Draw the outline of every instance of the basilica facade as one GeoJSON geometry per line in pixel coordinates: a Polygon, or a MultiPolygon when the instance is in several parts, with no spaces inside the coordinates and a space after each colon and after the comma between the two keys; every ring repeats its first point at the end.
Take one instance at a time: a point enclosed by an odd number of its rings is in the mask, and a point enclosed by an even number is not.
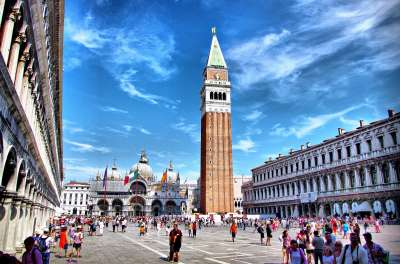
{"type": "Polygon", "coordinates": [[[175,172],[171,161],[164,172],[160,180],[157,180],[150,165],[146,153],[142,152],[138,163],[134,164],[128,173],[124,176],[120,173],[116,165],[112,165],[111,172],[105,174],[106,179],[98,174],[95,179],[90,180],[89,212],[93,215],[105,215],[114,216],[118,215],[129,216],[148,216],[171,215],[179,215],[187,212],[188,198],[188,190],[186,185],[181,185],[179,172],[175,172]]]}

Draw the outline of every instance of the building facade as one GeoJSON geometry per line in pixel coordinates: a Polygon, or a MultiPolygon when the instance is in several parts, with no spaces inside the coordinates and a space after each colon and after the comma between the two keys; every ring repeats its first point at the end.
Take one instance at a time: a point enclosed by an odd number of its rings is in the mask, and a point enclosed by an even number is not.
{"type": "Polygon", "coordinates": [[[234,194],[233,198],[234,204],[234,212],[237,213],[242,214],[243,212],[243,197],[242,190],[241,188],[243,184],[251,180],[251,177],[238,176],[233,178],[234,194]]]}
{"type": "Polygon", "coordinates": [[[201,91],[201,178],[200,189],[201,194],[200,205],[201,213],[233,212],[233,180],[232,157],[232,141],[231,118],[231,98],[230,93],[231,84],[228,77],[228,69],[223,56],[216,34],[215,27],[212,30],[212,41],[208,61],[203,73],[203,83],[201,91]]]}
{"type": "Polygon", "coordinates": [[[90,181],[90,195],[89,200],[91,211],[90,213],[94,215],[112,215],[139,216],[180,215],[187,212],[188,189],[180,184],[180,177],[179,173],[175,172],[171,162],[165,171],[160,181],[157,181],[150,166],[146,153],[142,152],[139,162],[133,165],[128,174],[128,179],[123,178],[114,164],[111,169],[111,173],[107,173],[107,179],[105,182],[103,177],[97,174],[96,178],[90,181]]]}
{"type": "Polygon", "coordinates": [[[242,190],[244,194],[244,211],[250,214],[275,214],[282,217],[305,215],[324,217],[334,215],[388,215],[392,217],[399,217],[400,189],[400,148],[399,144],[400,114],[395,114],[393,110],[389,110],[387,118],[366,125],[361,120],[358,128],[347,133],[342,129],[338,129],[338,135],[334,138],[328,139],[317,145],[312,146],[308,144],[297,151],[292,151],[286,156],[280,156],[274,160],[270,160],[252,170],[252,181],[243,185],[242,190]]]}
{"type": "Polygon", "coordinates": [[[54,214],[56,209],[60,204],[61,183],[63,178],[61,94],[62,86],[62,70],[64,1],[60,0],[51,1],[47,0],[2,0],[0,4],[0,19],[1,23],[0,38],[0,179],[0,251],[13,252],[18,248],[22,247],[23,240],[37,228],[41,228],[46,224],[46,220],[54,214]]]}
{"type": "Polygon", "coordinates": [[[64,185],[63,190],[61,194],[61,209],[66,213],[76,215],[87,215],[88,213],[89,200],[90,188],[90,183],[72,181],[64,185]]]}

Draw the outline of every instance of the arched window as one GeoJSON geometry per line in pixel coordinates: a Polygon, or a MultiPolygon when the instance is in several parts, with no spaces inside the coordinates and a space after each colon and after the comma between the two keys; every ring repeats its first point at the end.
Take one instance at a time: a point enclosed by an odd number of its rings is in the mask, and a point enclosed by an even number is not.
{"type": "Polygon", "coordinates": [[[220,91],[218,95],[218,100],[222,100],[222,93],[220,91]]]}
{"type": "Polygon", "coordinates": [[[223,100],[226,101],[226,93],[223,93],[223,100]]]}
{"type": "Polygon", "coordinates": [[[210,99],[213,100],[215,98],[213,96],[213,92],[210,92],[210,99]]]}
{"type": "Polygon", "coordinates": [[[218,100],[218,93],[216,92],[214,92],[214,100],[218,100]]]}

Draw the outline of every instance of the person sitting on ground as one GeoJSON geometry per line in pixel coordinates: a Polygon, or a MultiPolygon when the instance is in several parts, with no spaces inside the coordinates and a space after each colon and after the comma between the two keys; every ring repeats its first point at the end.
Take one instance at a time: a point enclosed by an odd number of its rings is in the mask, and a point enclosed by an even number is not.
{"type": "Polygon", "coordinates": [[[22,258],[22,263],[25,264],[43,264],[42,255],[39,250],[35,245],[35,240],[34,238],[30,236],[24,240],[24,243],[26,251],[23,253],[22,258]]]}

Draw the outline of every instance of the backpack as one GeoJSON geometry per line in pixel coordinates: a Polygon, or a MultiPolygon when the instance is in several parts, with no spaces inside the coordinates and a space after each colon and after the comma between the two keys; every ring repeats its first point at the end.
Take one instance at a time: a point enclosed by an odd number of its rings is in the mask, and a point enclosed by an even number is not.
{"type": "Polygon", "coordinates": [[[46,246],[46,241],[48,237],[45,238],[41,237],[38,240],[38,248],[41,253],[45,253],[48,248],[47,244],[46,246]]]}

